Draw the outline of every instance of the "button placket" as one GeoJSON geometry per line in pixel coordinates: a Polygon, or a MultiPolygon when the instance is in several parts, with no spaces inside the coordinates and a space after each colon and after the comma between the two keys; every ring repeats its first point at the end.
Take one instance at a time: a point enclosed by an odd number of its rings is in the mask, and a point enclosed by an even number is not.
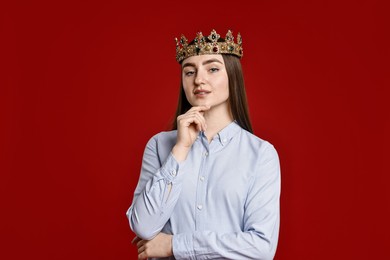
{"type": "MultiPolygon", "coordinates": [[[[201,163],[198,174],[197,192],[195,204],[196,211],[195,222],[196,230],[202,230],[204,229],[205,221],[205,213],[207,212],[205,206],[205,201],[206,187],[205,182],[206,178],[205,176],[207,173],[207,165],[209,154],[208,148],[209,150],[208,142],[202,142],[202,150],[204,150],[200,153],[201,159],[201,163]]],[[[202,141],[204,141],[203,138],[202,141]]]]}

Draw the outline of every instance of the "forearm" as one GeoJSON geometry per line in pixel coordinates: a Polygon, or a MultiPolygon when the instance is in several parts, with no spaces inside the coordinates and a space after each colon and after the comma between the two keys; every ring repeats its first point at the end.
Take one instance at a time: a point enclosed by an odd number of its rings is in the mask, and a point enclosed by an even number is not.
{"type": "Polygon", "coordinates": [[[185,160],[186,159],[191,147],[186,147],[181,145],[177,145],[177,144],[173,147],[172,152],[172,153],[175,158],[178,162],[181,162],[185,160]]]}
{"type": "Polygon", "coordinates": [[[183,176],[184,175],[175,159],[171,155],[160,169],[159,168],[153,177],[146,181],[146,184],[139,187],[137,187],[136,194],[134,197],[133,203],[127,212],[127,216],[132,230],[142,239],[149,240],[158,234],[167,222],[171,215],[181,191],[181,184],[183,176]]]}
{"type": "Polygon", "coordinates": [[[172,251],[172,235],[165,234],[163,233],[159,233],[158,235],[151,240],[143,240],[137,237],[133,239],[132,243],[137,245],[138,251],[138,259],[159,258],[172,256],[173,252],[172,251]]]}

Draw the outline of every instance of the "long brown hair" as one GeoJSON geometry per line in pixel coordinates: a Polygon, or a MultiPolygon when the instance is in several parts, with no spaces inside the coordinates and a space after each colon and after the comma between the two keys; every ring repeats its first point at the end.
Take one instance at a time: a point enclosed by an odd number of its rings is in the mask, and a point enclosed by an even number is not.
{"type": "MultiPolygon", "coordinates": [[[[253,133],[252,127],[249,115],[248,106],[243,75],[242,70],[241,64],[239,58],[235,56],[227,54],[222,54],[224,61],[228,77],[229,85],[229,102],[233,118],[241,127],[250,132],[253,133]]],[[[175,130],[177,129],[177,123],[176,118],[180,115],[185,113],[192,107],[186,98],[182,83],[181,81],[180,91],[177,108],[175,116],[173,120],[173,125],[172,129],[175,130]]]]}

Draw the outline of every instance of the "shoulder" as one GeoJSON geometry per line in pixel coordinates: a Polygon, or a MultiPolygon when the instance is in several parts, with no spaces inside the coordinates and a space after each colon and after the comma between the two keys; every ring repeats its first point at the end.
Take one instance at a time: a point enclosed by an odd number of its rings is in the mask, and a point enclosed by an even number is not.
{"type": "Polygon", "coordinates": [[[172,130],[170,131],[163,131],[156,134],[152,137],[151,138],[150,140],[154,140],[156,142],[164,142],[169,141],[176,140],[177,134],[177,130],[172,130]]]}
{"type": "Polygon", "coordinates": [[[242,138],[247,138],[249,143],[250,149],[254,155],[255,169],[254,175],[256,178],[260,178],[264,180],[271,180],[278,181],[280,178],[280,162],[278,153],[273,144],[268,141],[261,138],[243,129],[242,134],[242,138]]]}
{"type": "Polygon", "coordinates": [[[277,152],[273,144],[268,141],[263,139],[252,133],[244,129],[241,129],[241,141],[245,143],[249,146],[249,148],[255,152],[260,155],[268,154],[272,154],[277,156],[277,152]]]}
{"type": "Polygon", "coordinates": [[[176,142],[177,134],[177,130],[174,130],[170,131],[166,131],[160,132],[156,134],[150,138],[147,144],[147,147],[152,148],[152,147],[156,149],[159,147],[169,147],[173,146],[176,142]]]}
{"type": "Polygon", "coordinates": [[[161,132],[156,134],[149,139],[145,148],[144,153],[144,158],[147,157],[159,158],[160,161],[164,161],[168,156],[176,142],[176,131],[164,131],[166,132],[161,132]]]}

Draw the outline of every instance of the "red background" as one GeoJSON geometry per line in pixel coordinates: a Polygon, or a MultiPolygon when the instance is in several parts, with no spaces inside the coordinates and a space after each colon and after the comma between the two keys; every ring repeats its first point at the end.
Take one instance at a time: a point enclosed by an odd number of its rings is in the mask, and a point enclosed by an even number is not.
{"type": "Polygon", "coordinates": [[[0,87],[0,146],[1,170],[0,258],[5,259],[136,259],[136,250],[130,243],[132,236],[125,215],[138,179],[142,153],[147,140],[154,134],[168,128],[176,106],[180,69],[174,58],[175,50],[174,38],[183,33],[191,39],[199,29],[206,35],[214,28],[222,35],[229,29],[242,34],[244,50],[243,65],[255,133],[274,144],[280,155],[282,171],[281,227],[277,259],[388,259],[390,205],[388,167],[385,171],[385,151],[389,144],[389,111],[384,86],[389,87],[389,31],[385,1],[296,1],[229,1],[225,2],[199,1],[168,3],[113,1],[102,3],[94,1],[4,1],[0,5],[0,87]]]}

